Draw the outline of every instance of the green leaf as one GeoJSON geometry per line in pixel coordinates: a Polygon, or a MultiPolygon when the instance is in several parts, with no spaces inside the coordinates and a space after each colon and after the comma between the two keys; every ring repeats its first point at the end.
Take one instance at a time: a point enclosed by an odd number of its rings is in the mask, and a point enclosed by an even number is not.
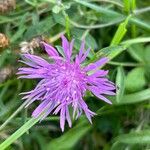
{"type": "Polygon", "coordinates": [[[1,69],[4,64],[8,56],[9,52],[9,50],[7,50],[3,51],[0,55],[0,67],[1,69]]]}
{"type": "Polygon", "coordinates": [[[116,93],[116,101],[118,104],[121,100],[123,96],[125,87],[125,75],[124,71],[122,67],[118,67],[117,70],[116,83],[116,87],[117,85],[118,89],[116,93]]]}
{"type": "Polygon", "coordinates": [[[30,26],[25,34],[25,38],[30,39],[31,39],[31,34],[32,36],[32,37],[43,34],[43,33],[48,31],[56,24],[52,18],[53,17],[47,17],[47,18],[43,20],[35,25],[32,25],[30,26]]]}
{"type": "Polygon", "coordinates": [[[126,27],[130,18],[131,18],[131,15],[127,17],[125,21],[120,24],[112,40],[111,45],[115,45],[119,44],[121,40],[122,40],[125,35],[127,31],[126,27]]]}
{"type": "Polygon", "coordinates": [[[77,125],[69,130],[60,137],[51,141],[48,145],[47,148],[47,150],[53,149],[56,150],[54,149],[60,150],[65,149],[63,150],[68,149],[70,149],[80,140],[82,136],[86,134],[90,129],[91,127],[90,125],[85,118],[81,118],[83,119],[79,121],[77,125]]]}
{"type": "Polygon", "coordinates": [[[39,118],[32,118],[27,122],[20,128],[9,137],[2,143],[0,145],[0,150],[4,150],[5,149],[15,141],[26,132],[34,125],[40,120],[40,116],[39,118]]]}
{"type": "Polygon", "coordinates": [[[6,23],[13,22],[21,18],[22,16],[13,17],[1,16],[0,14],[0,24],[6,23]]]}
{"type": "Polygon", "coordinates": [[[35,0],[31,1],[29,0],[25,0],[25,2],[34,7],[38,6],[37,5],[37,1],[35,0]]]}
{"type": "Polygon", "coordinates": [[[150,26],[148,22],[145,22],[142,18],[141,20],[137,18],[133,18],[135,17],[131,18],[129,22],[132,24],[134,24],[140,28],[141,28],[149,32],[150,32],[150,26]]]}
{"type": "Polygon", "coordinates": [[[125,50],[126,50],[126,47],[124,46],[110,46],[105,48],[104,48],[100,50],[96,53],[96,58],[99,59],[101,57],[107,57],[111,60],[112,59],[118,55],[125,50]]]}
{"type": "Polygon", "coordinates": [[[110,150],[125,150],[126,146],[124,144],[116,142],[114,142],[110,150]]]}
{"type": "Polygon", "coordinates": [[[138,44],[136,45],[130,46],[128,50],[128,51],[130,54],[136,61],[140,62],[144,62],[144,47],[142,45],[138,44]]]}
{"type": "Polygon", "coordinates": [[[135,92],[140,90],[143,89],[143,88],[146,84],[145,76],[145,72],[144,68],[138,67],[139,68],[135,68],[129,72],[126,78],[125,87],[127,91],[131,92],[135,92]]]}
{"type": "MultiPolygon", "coordinates": [[[[84,40],[85,40],[86,48],[90,48],[89,47],[93,49],[97,49],[98,47],[95,39],[91,34],[87,33],[87,34],[84,40]]],[[[78,46],[78,50],[80,48],[81,42],[82,39],[81,39],[85,32],[85,30],[81,29],[77,29],[75,28],[71,30],[71,34],[74,35],[72,36],[80,40],[80,42],[78,46]]]]}
{"type": "Polygon", "coordinates": [[[123,42],[122,43],[122,44],[127,45],[135,44],[140,43],[150,42],[150,37],[139,37],[141,38],[130,39],[132,40],[127,40],[123,42]]]}
{"type": "Polygon", "coordinates": [[[61,13],[55,14],[57,13],[53,13],[53,17],[55,22],[65,27],[66,23],[66,21],[64,15],[61,13]]]}
{"type": "Polygon", "coordinates": [[[15,42],[16,41],[21,37],[22,37],[22,36],[25,31],[27,27],[25,26],[25,22],[28,17],[29,17],[29,13],[26,13],[22,18],[20,22],[18,31],[11,37],[11,42],[15,42]]]}
{"type": "Polygon", "coordinates": [[[60,46],[55,46],[60,54],[64,57],[65,57],[65,55],[62,47],[60,46]]]}
{"type": "Polygon", "coordinates": [[[52,12],[57,14],[58,13],[60,12],[62,8],[60,6],[56,5],[52,8],[52,12]]]}
{"type": "Polygon", "coordinates": [[[106,8],[93,4],[86,1],[78,0],[73,0],[76,2],[87,7],[92,9],[96,11],[102,13],[100,14],[108,15],[112,17],[118,16],[122,16],[120,14],[112,10],[110,10],[106,8]]]}
{"type": "MultiPolygon", "coordinates": [[[[92,9],[96,11],[101,13],[102,14],[116,18],[116,17],[120,18],[119,17],[123,18],[125,16],[121,14],[112,10],[110,10],[106,8],[104,8],[100,6],[98,6],[94,4],[90,3],[86,1],[76,0],[74,0],[75,2],[80,3],[80,4],[92,9]]],[[[129,22],[136,25],[137,26],[145,30],[150,31],[150,28],[149,23],[145,22],[142,20],[138,19],[134,17],[135,18],[130,18],[129,22]]]]}
{"type": "Polygon", "coordinates": [[[142,130],[144,131],[133,132],[128,134],[124,134],[117,137],[116,140],[118,143],[131,144],[150,144],[150,130],[142,130]]]}
{"type": "Polygon", "coordinates": [[[127,104],[140,102],[145,101],[150,99],[150,89],[145,89],[147,90],[143,90],[139,92],[137,92],[132,94],[124,95],[123,99],[121,100],[121,104],[127,104]]]}
{"type": "Polygon", "coordinates": [[[150,65],[150,45],[147,45],[145,48],[144,56],[144,60],[146,63],[146,64],[150,65]]]}

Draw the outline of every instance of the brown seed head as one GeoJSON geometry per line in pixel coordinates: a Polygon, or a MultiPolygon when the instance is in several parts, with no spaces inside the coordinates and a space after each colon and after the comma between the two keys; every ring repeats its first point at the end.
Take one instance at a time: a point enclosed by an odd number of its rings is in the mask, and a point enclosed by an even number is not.
{"type": "Polygon", "coordinates": [[[39,48],[43,48],[42,44],[40,43],[44,41],[45,43],[46,41],[45,37],[41,36],[38,36],[34,38],[30,41],[29,42],[25,41],[24,41],[20,43],[20,48],[22,49],[20,49],[22,53],[29,53],[33,54],[34,53],[34,49],[39,48]]]}
{"type": "Polygon", "coordinates": [[[0,34],[0,48],[4,48],[8,46],[9,44],[9,40],[5,34],[1,33],[0,34]]]}
{"type": "Polygon", "coordinates": [[[14,0],[0,0],[0,13],[3,13],[8,12],[13,9],[15,9],[16,5],[16,1],[14,0]]]}

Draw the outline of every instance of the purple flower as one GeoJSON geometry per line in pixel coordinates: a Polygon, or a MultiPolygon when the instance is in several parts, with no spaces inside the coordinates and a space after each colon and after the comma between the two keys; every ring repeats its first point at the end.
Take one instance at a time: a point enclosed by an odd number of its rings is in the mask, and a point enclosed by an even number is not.
{"type": "Polygon", "coordinates": [[[29,54],[23,54],[23,63],[30,67],[25,67],[19,68],[18,74],[22,74],[19,78],[23,78],[34,79],[39,77],[40,81],[34,89],[28,92],[22,93],[26,95],[22,98],[28,101],[27,107],[28,106],[35,101],[39,100],[41,102],[39,106],[33,111],[32,116],[37,118],[43,112],[42,120],[51,113],[56,114],[60,113],[60,126],[63,132],[64,131],[65,121],[66,120],[71,128],[72,122],[71,120],[69,108],[73,108],[72,114],[73,118],[77,119],[80,115],[84,112],[89,121],[92,123],[91,118],[96,114],[90,110],[87,105],[83,99],[86,93],[86,91],[90,91],[96,96],[100,99],[110,104],[112,103],[103,95],[116,95],[113,91],[115,89],[115,85],[110,81],[106,77],[108,71],[98,69],[109,61],[107,58],[102,58],[94,63],[84,66],[83,62],[84,62],[89,53],[90,49],[84,51],[85,43],[86,42],[82,42],[79,52],[79,54],[75,56],[74,61],[71,57],[74,43],[74,39],[69,43],[67,39],[62,35],[62,45],[64,56],[60,56],[56,49],[49,44],[43,43],[44,47],[50,58],[49,62],[37,56],[29,54]]]}

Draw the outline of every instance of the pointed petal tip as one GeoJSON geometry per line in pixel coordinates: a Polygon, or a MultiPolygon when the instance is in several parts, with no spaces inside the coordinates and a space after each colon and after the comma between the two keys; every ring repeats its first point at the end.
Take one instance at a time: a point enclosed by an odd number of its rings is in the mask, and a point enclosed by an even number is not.
{"type": "Polygon", "coordinates": [[[112,105],[112,104],[111,100],[108,104],[112,105]]]}
{"type": "Polygon", "coordinates": [[[104,62],[104,64],[108,62],[109,60],[109,58],[107,57],[103,57],[99,60],[101,60],[103,65],[104,62]]]}
{"type": "Polygon", "coordinates": [[[64,34],[61,34],[61,38],[66,38],[64,34]]]}
{"type": "Polygon", "coordinates": [[[32,116],[33,118],[37,118],[38,116],[36,114],[35,115],[33,111],[32,116]]]}
{"type": "Polygon", "coordinates": [[[73,125],[68,123],[68,124],[71,129],[72,126],[73,125]]]}
{"type": "Polygon", "coordinates": [[[60,124],[61,131],[64,132],[64,126],[61,126],[60,124]]]}

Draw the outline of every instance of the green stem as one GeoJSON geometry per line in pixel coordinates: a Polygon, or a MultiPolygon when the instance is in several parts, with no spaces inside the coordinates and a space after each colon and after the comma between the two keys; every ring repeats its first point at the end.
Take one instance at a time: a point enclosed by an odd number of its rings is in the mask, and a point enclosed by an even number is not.
{"type": "MultiPolygon", "coordinates": [[[[136,28],[135,24],[131,24],[131,35],[134,39],[136,36],[136,28]]],[[[136,0],[132,0],[131,3],[131,9],[133,13],[136,8],[136,0]]]]}
{"type": "Polygon", "coordinates": [[[40,117],[36,118],[32,118],[27,122],[20,128],[14,133],[9,137],[1,144],[0,145],[0,150],[4,150],[5,149],[15,141],[26,132],[34,125],[42,118],[40,117]]]}
{"type": "Polygon", "coordinates": [[[130,0],[124,0],[124,11],[128,14],[130,14],[130,0]]]}
{"type": "Polygon", "coordinates": [[[71,24],[75,27],[83,29],[92,29],[103,28],[113,25],[117,24],[124,20],[124,18],[120,18],[122,19],[118,19],[114,21],[107,23],[102,24],[88,25],[79,24],[76,22],[75,22],[72,20],[71,19],[69,20],[71,24]]]}
{"type": "Polygon", "coordinates": [[[118,45],[124,37],[127,31],[127,27],[126,27],[130,18],[131,18],[131,15],[129,15],[124,22],[120,23],[120,25],[119,25],[117,30],[111,42],[111,46],[116,45],[118,45]]]}
{"type": "Polygon", "coordinates": [[[150,11],[150,7],[146,7],[138,9],[137,9],[132,12],[136,15],[137,15],[148,12],[150,11]]]}
{"type": "Polygon", "coordinates": [[[142,64],[136,63],[128,63],[130,62],[125,63],[119,62],[109,61],[108,64],[113,65],[122,66],[133,67],[142,66],[142,64]]]}
{"type": "MultiPolygon", "coordinates": [[[[59,119],[59,117],[57,116],[51,116],[50,117],[46,117],[46,118],[42,120],[44,121],[58,121],[59,119]]],[[[21,121],[22,118],[18,117],[20,118],[16,118],[15,121],[21,121]]],[[[31,118],[32,117],[27,117],[26,119],[28,122],[31,118]]]]}
{"type": "Polygon", "coordinates": [[[136,8],[136,0],[132,0],[131,3],[131,7],[132,13],[136,8]]]}
{"type": "Polygon", "coordinates": [[[11,120],[11,119],[15,117],[25,106],[28,102],[29,101],[25,101],[12,115],[0,126],[0,132],[11,120]]]}
{"type": "Polygon", "coordinates": [[[132,44],[141,43],[150,42],[150,37],[140,37],[136,38],[128,40],[122,42],[121,44],[126,45],[126,47],[127,47],[132,44]]]}

